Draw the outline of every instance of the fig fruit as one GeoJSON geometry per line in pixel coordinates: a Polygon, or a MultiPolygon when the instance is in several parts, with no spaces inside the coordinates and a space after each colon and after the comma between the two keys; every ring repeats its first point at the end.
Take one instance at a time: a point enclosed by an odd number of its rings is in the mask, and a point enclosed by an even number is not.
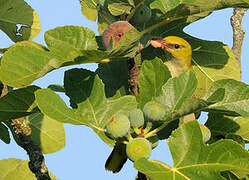
{"type": "Polygon", "coordinates": [[[140,127],[144,125],[144,117],[143,112],[139,109],[135,109],[131,111],[130,110],[129,118],[131,126],[132,127],[140,127]]]}
{"type": "Polygon", "coordinates": [[[129,22],[125,21],[118,21],[112,24],[107,27],[103,34],[102,39],[103,44],[106,49],[109,49],[117,47],[117,45],[123,35],[127,32],[133,28],[134,28],[129,22]]]}
{"type": "Polygon", "coordinates": [[[151,18],[151,14],[152,16],[151,10],[147,5],[143,4],[144,5],[139,6],[136,11],[132,19],[132,23],[133,21],[134,23],[140,25],[138,24],[142,24],[148,22],[151,18]]]}
{"type": "Polygon", "coordinates": [[[151,101],[147,103],[144,106],[143,110],[145,117],[149,119],[149,120],[156,121],[160,120],[164,117],[166,113],[165,109],[163,105],[155,101],[151,101]]]}
{"type": "Polygon", "coordinates": [[[127,116],[120,114],[117,115],[112,117],[110,121],[108,123],[106,129],[107,127],[107,132],[112,136],[115,138],[123,137],[124,136],[129,132],[130,128],[130,122],[127,116]]]}
{"type": "Polygon", "coordinates": [[[133,161],[135,161],[143,157],[145,158],[149,158],[151,154],[152,149],[152,145],[151,144],[147,139],[140,137],[136,138],[135,138],[130,141],[129,142],[126,147],[126,153],[129,159],[133,161]]]}

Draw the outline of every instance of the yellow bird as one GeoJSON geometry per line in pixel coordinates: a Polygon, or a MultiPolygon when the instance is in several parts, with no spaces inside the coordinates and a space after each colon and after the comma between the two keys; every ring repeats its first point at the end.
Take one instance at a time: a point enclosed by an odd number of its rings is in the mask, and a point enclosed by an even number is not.
{"type": "MultiPolygon", "coordinates": [[[[168,36],[161,40],[151,40],[150,43],[154,48],[161,48],[170,53],[171,57],[167,58],[167,60],[163,63],[167,65],[171,73],[172,77],[174,77],[178,76],[184,72],[188,70],[192,70],[191,59],[192,61],[192,50],[191,46],[187,41],[182,38],[175,36],[168,36]]],[[[195,119],[196,118],[194,113],[193,113],[180,118],[180,122],[182,123],[190,121],[195,119]]],[[[198,112],[196,116],[199,116],[198,112]]]]}
{"type": "Polygon", "coordinates": [[[161,40],[151,40],[150,43],[153,47],[157,48],[161,48],[170,53],[172,57],[168,58],[168,60],[164,62],[168,67],[171,72],[172,76],[173,77],[178,76],[182,73],[188,70],[192,70],[191,60],[192,58],[192,50],[191,46],[187,41],[182,38],[175,36],[168,36],[161,40]]]}

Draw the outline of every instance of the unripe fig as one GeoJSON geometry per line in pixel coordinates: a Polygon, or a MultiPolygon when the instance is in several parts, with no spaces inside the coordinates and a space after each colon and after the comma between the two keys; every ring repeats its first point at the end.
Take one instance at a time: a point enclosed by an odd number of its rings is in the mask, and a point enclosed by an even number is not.
{"type": "Polygon", "coordinates": [[[141,24],[145,23],[149,21],[151,17],[151,10],[147,5],[143,4],[144,5],[139,6],[136,11],[132,19],[132,21],[136,24],[141,24]]]}
{"type": "Polygon", "coordinates": [[[151,154],[152,148],[151,144],[147,139],[140,137],[132,139],[127,145],[126,148],[126,153],[129,159],[133,161],[135,161],[143,157],[145,158],[149,158],[151,154]]]}
{"type": "Polygon", "coordinates": [[[202,133],[204,143],[206,143],[211,137],[211,133],[209,129],[204,125],[200,124],[200,128],[202,133]]]}
{"type": "Polygon", "coordinates": [[[117,45],[123,35],[127,32],[133,28],[134,28],[129,22],[125,21],[118,21],[108,26],[106,30],[105,30],[103,34],[102,39],[103,44],[106,49],[111,49],[113,46],[113,48],[117,47],[117,45]]]}
{"type": "Polygon", "coordinates": [[[124,136],[129,132],[130,128],[130,122],[127,116],[120,114],[117,115],[112,117],[110,121],[108,122],[107,127],[107,132],[112,136],[115,138],[123,137],[124,136]]]}
{"type": "Polygon", "coordinates": [[[129,118],[131,126],[132,127],[140,127],[144,125],[144,117],[143,112],[139,109],[135,109],[131,111],[130,110],[129,118]]]}
{"type": "Polygon", "coordinates": [[[150,120],[155,121],[161,120],[165,115],[166,113],[165,109],[163,105],[159,103],[154,101],[151,101],[147,103],[144,106],[143,110],[145,117],[146,117],[150,120]]]}

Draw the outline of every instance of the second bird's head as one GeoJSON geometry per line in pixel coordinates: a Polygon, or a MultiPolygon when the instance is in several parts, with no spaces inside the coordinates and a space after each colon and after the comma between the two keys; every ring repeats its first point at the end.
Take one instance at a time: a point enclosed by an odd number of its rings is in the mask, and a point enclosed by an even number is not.
{"type": "Polygon", "coordinates": [[[168,36],[161,40],[151,40],[150,43],[154,48],[161,48],[169,52],[175,59],[180,60],[184,60],[186,64],[187,65],[191,65],[192,54],[192,50],[191,46],[187,41],[182,38],[175,36],[168,36]]]}

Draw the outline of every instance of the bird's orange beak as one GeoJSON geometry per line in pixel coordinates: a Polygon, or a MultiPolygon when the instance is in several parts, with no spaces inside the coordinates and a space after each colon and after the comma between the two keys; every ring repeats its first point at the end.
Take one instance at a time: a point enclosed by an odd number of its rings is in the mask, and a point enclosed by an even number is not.
{"type": "Polygon", "coordinates": [[[150,44],[155,48],[158,48],[167,49],[168,46],[167,45],[165,40],[150,40],[150,44]]]}

